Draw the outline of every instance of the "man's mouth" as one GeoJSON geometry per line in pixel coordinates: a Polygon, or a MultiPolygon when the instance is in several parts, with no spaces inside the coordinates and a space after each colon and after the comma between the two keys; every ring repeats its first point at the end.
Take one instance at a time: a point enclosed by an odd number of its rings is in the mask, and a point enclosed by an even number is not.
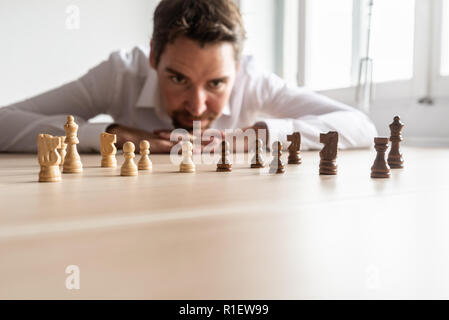
{"type": "Polygon", "coordinates": [[[200,122],[202,125],[203,121],[204,120],[195,118],[189,117],[187,118],[183,118],[179,119],[180,121],[181,122],[185,124],[186,125],[194,126],[193,125],[194,121],[196,121],[200,122]]]}
{"type": "Polygon", "coordinates": [[[175,113],[172,117],[173,125],[177,128],[182,128],[188,130],[192,130],[193,128],[194,121],[198,121],[200,123],[200,127],[203,129],[209,127],[211,123],[214,119],[210,117],[194,117],[190,115],[188,115],[184,113],[175,113]]]}

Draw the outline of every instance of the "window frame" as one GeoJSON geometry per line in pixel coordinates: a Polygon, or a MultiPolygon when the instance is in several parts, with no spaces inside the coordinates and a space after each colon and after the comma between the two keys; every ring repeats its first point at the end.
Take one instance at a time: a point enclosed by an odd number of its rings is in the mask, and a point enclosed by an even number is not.
{"type": "MultiPolygon", "coordinates": [[[[436,0],[432,2],[433,20],[433,44],[434,48],[431,61],[433,62],[431,65],[431,78],[432,90],[431,94],[436,98],[447,97],[449,92],[449,75],[441,75],[441,56],[442,52],[443,16],[443,0],[436,0]]],[[[446,5],[449,5],[449,1],[446,0],[446,5]]]]}
{"type": "MultiPolygon", "coordinates": [[[[413,65],[413,75],[411,79],[373,83],[372,103],[395,100],[412,100],[416,101],[424,97],[439,97],[448,95],[449,76],[440,76],[441,60],[442,14],[443,0],[415,0],[415,19],[413,65]]],[[[351,105],[357,105],[356,94],[358,67],[361,55],[361,49],[365,42],[364,36],[360,30],[367,15],[365,11],[369,0],[354,0],[353,5],[353,39],[352,62],[352,85],[348,87],[318,91],[318,92],[351,105]]],[[[297,59],[297,75],[296,84],[302,86],[306,85],[306,81],[308,53],[308,24],[307,3],[314,0],[298,0],[297,6],[293,8],[297,13],[298,42],[297,59]]],[[[286,41],[287,31],[292,29],[292,24],[284,21],[282,36],[284,44],[286,41]]],[[[283,2],[284,18],[288,11],[291,17],[292,8],[288,0],[280,0],[283,2]]],[[[282,47],[283,52],[282,56],[284,69],[287,64],[285,60],[285,47],[282,47]]]]}

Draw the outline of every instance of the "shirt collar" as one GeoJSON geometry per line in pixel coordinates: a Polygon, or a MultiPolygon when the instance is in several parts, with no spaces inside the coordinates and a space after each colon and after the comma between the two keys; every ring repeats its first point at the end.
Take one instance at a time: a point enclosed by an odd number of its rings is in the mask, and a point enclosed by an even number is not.
{"type": "MultiPolygon", "coordinates": [[[[152,68],[146,78],[145,83],[136,104],[136,107],[141,108],[155,108],[157,113],[168,117],[165,110],[162,105],[161,100],[159,88],[159,84],[156,72],[152,68]]],[[[227,116],[231,116],[231,110],[229,100],[222,111],[222,115],[227,116]]]]}
{"type": "Polygon", "coordinates": [[[231,112],[230,103],[228,102],[225,106],[222,111],[222,115],[227,116],[231,116],[231,112]]]}

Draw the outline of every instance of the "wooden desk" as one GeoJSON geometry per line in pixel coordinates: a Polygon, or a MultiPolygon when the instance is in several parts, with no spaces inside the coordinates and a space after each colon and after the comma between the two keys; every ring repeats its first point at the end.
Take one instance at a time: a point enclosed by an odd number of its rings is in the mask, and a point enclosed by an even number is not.
{"type": "Polygon", "coordinates": [[[334,177],[319,177],[318,172],[319,155],[315,152],[304,153],[302,166],[288,166],[285,175],[270,175],[265,172],[235,164],[233,173],[214,173],[215,165],[199,165],[197,174],[178,174],[167,156],[151,156],[155,172],[142,174],[138,177],[119,177],[119,169],[99,169],[100,155],[81,155],[86,170],[80,175],[64,175],[61,183],[37,183],[38,165],[35,155],[0,154],[0,298],[50,298],[249,299],[382,298],[449,298],[449,149],[402,148],[407,165],[404,170],[394,171],[389,180],[373,180],[369,177],[375,151],[364,150],[339,152],[339,175],[334,177]],[[68,290],[65,286],[67,265],[77,265],[80,269],[81,290],[68,290]]]}

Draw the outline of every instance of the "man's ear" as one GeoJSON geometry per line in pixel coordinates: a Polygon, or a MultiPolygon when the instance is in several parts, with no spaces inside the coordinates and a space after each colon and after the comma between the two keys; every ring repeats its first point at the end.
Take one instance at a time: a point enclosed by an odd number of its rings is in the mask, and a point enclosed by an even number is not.
{"type": "Polygon", "coordinates": [[[155,55],[153,51],[153,40],[151,40],[150,45],[150,53],[149,62],[151,67],[156,70],[156,59],[155,55]]]}

